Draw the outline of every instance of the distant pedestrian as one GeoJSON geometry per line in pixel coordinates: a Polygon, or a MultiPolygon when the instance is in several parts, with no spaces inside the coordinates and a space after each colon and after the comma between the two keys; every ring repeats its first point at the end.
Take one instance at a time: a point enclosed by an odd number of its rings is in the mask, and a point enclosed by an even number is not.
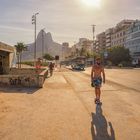
{"type": "Polygon", "coordinates": [[[50,76],[54,75],[53,74],[53,72],[55,64],[51,62],[50,62],[49,66],[50,76]]]}
{"type": "Polygon", "coordinates": [[[96,104],[100,104],[101,103],[100,100],[101,90],[102,80],[104,84],[105,82],[105,75],[104,68],[101,64],[101,59],[99,58],[97,58],[95,63],[92,67],[91,76],[91,84],[93,88],[94,86],[95,90],[95,96],[96,94],[95,102],[96,104]]]}

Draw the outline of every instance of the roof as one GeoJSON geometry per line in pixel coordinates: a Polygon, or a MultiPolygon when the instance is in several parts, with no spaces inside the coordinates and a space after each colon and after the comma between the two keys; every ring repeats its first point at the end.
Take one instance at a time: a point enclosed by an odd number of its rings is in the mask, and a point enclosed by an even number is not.
{"type": "Polygon", "coordinates": [[[14,47],[11,46],[7,44],[0,42],[0,50],[12,53],[13,51],[14,53],[14,47]]]}

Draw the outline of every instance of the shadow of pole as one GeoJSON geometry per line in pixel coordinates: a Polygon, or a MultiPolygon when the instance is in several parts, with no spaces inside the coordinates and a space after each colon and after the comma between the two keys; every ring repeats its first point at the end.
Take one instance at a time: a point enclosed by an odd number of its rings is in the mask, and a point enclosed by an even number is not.
{"type": "Polygon", "coordinates": [[[112,125],[111,122],[107,122],[107,121],[104,115],[103,116],[103,112],[101,106],[102,105],[97,105],[96,108],[96,113],[93,113],[91,114],[92,116],[91,128],[92,140],[115,140],[115,133],[112,125]],[[109,131],[108,133],[108,129],[109,127],[109,131]]]}

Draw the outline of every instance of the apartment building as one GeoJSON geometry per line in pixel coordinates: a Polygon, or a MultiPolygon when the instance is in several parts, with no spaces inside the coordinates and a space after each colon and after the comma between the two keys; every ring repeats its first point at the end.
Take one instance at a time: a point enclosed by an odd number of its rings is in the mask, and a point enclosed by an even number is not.
{"type": "Polygon", "coordinates": [[[96,50],[101,50],[106,48],[106,37],[105,32],[103,32],[99,34],[96,36],[96,38],[95,44],[96,50]]]}
{"type": "Polygon", "coordinates": [[[82,49],[83,47],[87,52],[91,52],[93,49],[93,41],[86,38],[80,38],[78,43],[74,44],[72,47],[72,52],[76,52],[78,49],[78,51],[82,49]]]}
{"type": "Polygon", "coordinates": [[[111,46],[111,36],[113,32],[113,28],[110,28],[105,31],[106,43],[106,48],[110,48],[111,46]]]}
{"type": "Polygon", "coordinates": [[[140,63],[140,20],[136,20],[127,30],[126,33],[126,40],[125,47],[129,49],[130,51],[131,57],[132,55],[133,61],[137,62],[135,63],[140,63]]]}
{"type": "Polygon", "coordinates": [[[125,45],[126,33],[127,29],[131,26],[134,21],[135,20],[122,20],[121,22],[117,24],[115,28],[113,28],[113,31],[111,37],[111,47],[117,46],[121,46],[124,47],[125,45]]]}
{"type": "Polygon", "coordinates": [[[69,55],[70,57],[71,52],[71,48],[69,47],[69,43],[68,42],[64,42],[63,44],[62,42],[62,60],[66,60],[64,59],[67,58],[69,55]]]}

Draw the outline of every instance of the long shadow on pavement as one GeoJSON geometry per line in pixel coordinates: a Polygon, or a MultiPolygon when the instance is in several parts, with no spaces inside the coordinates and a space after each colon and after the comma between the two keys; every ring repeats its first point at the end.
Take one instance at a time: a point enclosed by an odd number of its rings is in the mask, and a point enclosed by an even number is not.
{"type": "Polygon", "coordinates": [[[91,128],[92,140],[115,140],[115,133],[112,125],[111,122],[107,122],[107,121],[104,115],[103,114],[102,108],[101,105],[97,105],[96,108],[96,113],[93,113],[91,114],[92,116],[91,128]],[[108,125],[110,129],[110,134],[108,131],[108,125]]]}
{"type": "Polygon", "coordinates": [[[39,90],[41,88],[30,87],[32,88],[26,87],[28,88],[24,87],[0,87],[0,93],[4,93],[9,94],[13,93],[20,94],[33,94],[39,90]]]}

